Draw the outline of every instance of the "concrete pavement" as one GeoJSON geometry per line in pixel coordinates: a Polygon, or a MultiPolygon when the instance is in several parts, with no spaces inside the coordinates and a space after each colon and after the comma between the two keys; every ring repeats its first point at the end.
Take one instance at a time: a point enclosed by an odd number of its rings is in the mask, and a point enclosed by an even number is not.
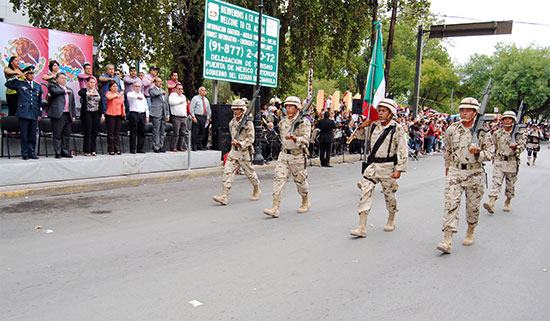
{"type": "Polygon", "coordinates": [[[259,169],[263,196],[258,202],[248,201],[252,188],[244,176],[237,177],[228,206],[218,206],[210,198],[221,190],[221,177],[214,173],[191,179],[50,197],[40,195],[1,200],[0,257],[1,319],[14,320],[546,320],[550,310],[546,303],[550,284],[550,240],[547,210],[549,206],[547,177],[550,172],[550,152],[544,149],[535,167],[522,166],[511,213],[502,212],[503,199],[499,199],[493,217],[482,210],[475,244],[469,248],[461,245],[466,229],[464,208],[462,204],[460,225],[451,255],[442,255],[434,248],[442,238],[444,169],[441,156],[424,157],[418,162],[409,162],[409,171],[401,177],[398,198],[400,209],[395,232],[387,233],[382,230],[387,217],[382,194],[377,186],[366,239],[354,239],[347,233],[359,221],[355,210],[360,192],[355,185],[360,178],[360,162],[336,165],[332,168],[309,168],[312,208],[307,214],[296,214],[300,202],[293,183],[289,182],[282,202],[280,219],[272,219],[262,214],[262,209],[271,205],[272,168],[259,169]],[[187,303],[193,300],[204,303],[196,308],[187,303]]]}

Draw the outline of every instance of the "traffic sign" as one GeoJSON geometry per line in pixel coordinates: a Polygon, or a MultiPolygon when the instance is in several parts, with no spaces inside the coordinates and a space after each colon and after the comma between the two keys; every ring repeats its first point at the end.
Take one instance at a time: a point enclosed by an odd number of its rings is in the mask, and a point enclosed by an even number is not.
{"type": "MultiPolygon", "coordinates": [[[[204,78],[255,85],[257,72],[258,31],[259,13],[219,0],[206,0],[205,9],[203,74],[204,78]]],[[[280,24],[279,20],[270,16],[262,15],[262,36],[260,56],[261,60],[260,67],[260,85],[270,87],[277,87],[279,30],[280,24]]]]}

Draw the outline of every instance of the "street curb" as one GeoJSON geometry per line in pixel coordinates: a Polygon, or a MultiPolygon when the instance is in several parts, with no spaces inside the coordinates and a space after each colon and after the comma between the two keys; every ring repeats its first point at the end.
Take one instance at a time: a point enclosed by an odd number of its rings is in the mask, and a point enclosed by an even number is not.
{"type": "MultiPolygon", "coordinates": [[[[219,166],[207,168],[173,171],[139,174],[132,174],[120,176],[66,181],[51,182],[0,187],[0,199],[11,199],[32,196],[53,196],[115,189],[117,188],[137,186],[147,184],[181,181],[211,175],[221,175],[223,172],[223,167],[219,166]]],[[[270,164],[255,166],[256,169],[275,168],[276,161],[270,162],[270,164]]],[[[359,160],[359,155],[347,155],[343,161],[354,160],[359,160]]],[[[342,163],[341,157],[331,157],[332,163],[342,163]]],[[[311,164],[319,164],[319,159],[314,159],[311,164]]]]}

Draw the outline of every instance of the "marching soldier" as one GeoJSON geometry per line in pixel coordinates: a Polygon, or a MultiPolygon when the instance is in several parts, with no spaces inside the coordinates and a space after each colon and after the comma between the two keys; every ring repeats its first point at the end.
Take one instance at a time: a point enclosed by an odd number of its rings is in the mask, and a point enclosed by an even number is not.
{"type": "Polygon", "coordinates": [[[527,165],[531,166],[531,154],[532,156],[532,165],[535,166],[536,158],[537,158],[537,154],[540,150],[540,142],[544,137],[537,124],[533,124],[531,129],[527,132],[527,151],[528,155],[527,160],[527,165]]]}
{"type": "Polygon", "coordinates": [[[359,214],[360,220],[359,226],[355,229],[350,231],[351,235],[359,237],[366,237],[366,229],[367,217],[372,206],[373,192],[377,183],[380,183],[382,187],[387,209],[389,213],[387,224],[383,229],[388,232],[393,231],[395,227],[395,214],[399,211],[395,194],[399,187],[397,179],[399,179],[402,172],[406,172],[408,160],[408,153],[405,130],[394,119],[397,115],[397,104],[391,99],[386,98],[381,101],[377,107],[379,114],[379,120],[374,122],[367,120],[358,129],[362,129],[371,124],[369,132],[367,133],[369,140],[373,146],[370,151],[367,161],[367,166],[363,173],[363,179],[358,185],[361,190],[361,195],[357,210],[359,214]]]}
{"type": "Polygon", "coordinates": [[[252,121],[246,119],[246,125],[239,134],[239,140],[236,139],[240,123],[243,117],[248,117],[245,115],[246,107],[245,101],[238,99],[233,101],[232,106],[234,117],[229,123],[229,127],[232,139],[230,152],[225,163],[222,181],[222,196],[213,196],[214,201],[226,206],[228,202],[228,193],[232,186],[232,182],[235,174],[239,167],[243,169],[246,175],[253,186],[253,193],[250,200],[259,200],[261,193],[259,186],[260,182],[252,165],[253,145],[255,137],[254,134],[254,126],[252,121]]]}
{"type": "Polygon", "coordinates": [[[308,211],[311,205],[308,199],[309,188],[307,183],[306,152],[310,141],[311,131],[311,122],[307,119],[303,118],[300,124],[297,124],[295,131],[291,133],[293,123],[298,114],[299,109],[302,107],[300,99],[294,96],[290,96],[284,102],[287,112],[287,117],[280,121],[279,125],[280,135],[282,142],[282,148],[275,168],[273,194],[273,206],[269,209],[264,209],[264,213],[275,218],[279,217],[279,210],[281,198],[286,183],[290,175],[292,175],[298,191],[302,198],[302,203],[296,212],[303,213],[308,211]]]}
{"type": "Polygon", "coordinates": [[[519,131],[516,137],[516,144],[512,144],[511,139],[511,133],[516,122],[517,124],[516,114],[512,111],[505,111],[502,120],[504,126],[493,133],[493,141],[495,148],[495,155],[493,163],[493,187],[489,195],[489,202],[482,204],[489,213],[494,214],[494,205],[500,194],[503,180],[506,179],[505,191],[506,199],[503,210],[506,212],[510,211],[510,203],[515,194],[515,190],[514,186],[517,179],[520,161],[520,155],[525,148],[525,135],[519,131]]]}
{"type": "Polygon", "coordinates": [[[465,193],[466,199],[466,220],[469,227],[462,245],[469,246],[474,243],[474,230],[478,223],[479,209],[484,190],[485,177],[482,162],[492,160],[494,149],[490,131],[480,131],[478,137],[479,147],[471,145],[472,137],[471,128],[478,113],[480,105],[476,99],[469,97],[462,100],[459,107],[461,121],[452,124],[446,131],[446,140],[444,157],[446,178],[445,195],[445,211],[443,222],[444,241],[438,244],[437,249],[450,255],[453,233],[457,233],[458,223],[458,214],[462,194],[465,193]]]}

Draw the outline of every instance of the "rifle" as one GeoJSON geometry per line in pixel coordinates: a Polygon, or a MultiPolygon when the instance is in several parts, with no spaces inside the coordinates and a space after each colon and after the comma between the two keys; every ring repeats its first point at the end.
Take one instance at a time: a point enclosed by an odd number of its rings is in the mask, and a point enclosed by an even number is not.
{"type": "Polygon", "coordinates": [[[518,134],[520,129],[523,128],[527,127],[526,126],[525,124],[521,124],[521,119],[524,106],[524,104],[523,99],[520,104],[517,116],[517,121],[515,125],[514,123],[514,127],[511,133],[511,144],[515,145],[516,143],[517,145],[516,138],[517,134],[518,134]]]}
{"type": "Polygon", "coordinates": [[[240,134],[243,129],[246,128],[246,122],[251,119],[249,117],[254,108],[256,100],[260,92],[260,87],[259,85],[255,92],[253,98],[244,114],[243,115],[238,127],[236,137],[232,139],[237,142],[239,139],[240,134]]]}
{"type": "Polygon", "coordinates": [[[479,147],[479,143],[478,138],[479,133],[483,128],[484,123],[483,122],[483,116],[484,116],[488,101],[491,87],[492,78],[490,78],[485,92],[483,96],[481,105],[480,105],[478,114],[471,129],[472,136],[471,145],[476,146],[474,147],[479,147]]]}
{"type": "Polygon", "coordinates": [[[304,117],[305,116],[310,114],[312,105],[314,100],[314,97],[316,97],[319,90],[319,86],[312,96],[310,100],[302,110],[300,111],[292,124],[291,130],[290,134],[292,135],[294,132],[296,128],[301,122],[304,117]]]}

